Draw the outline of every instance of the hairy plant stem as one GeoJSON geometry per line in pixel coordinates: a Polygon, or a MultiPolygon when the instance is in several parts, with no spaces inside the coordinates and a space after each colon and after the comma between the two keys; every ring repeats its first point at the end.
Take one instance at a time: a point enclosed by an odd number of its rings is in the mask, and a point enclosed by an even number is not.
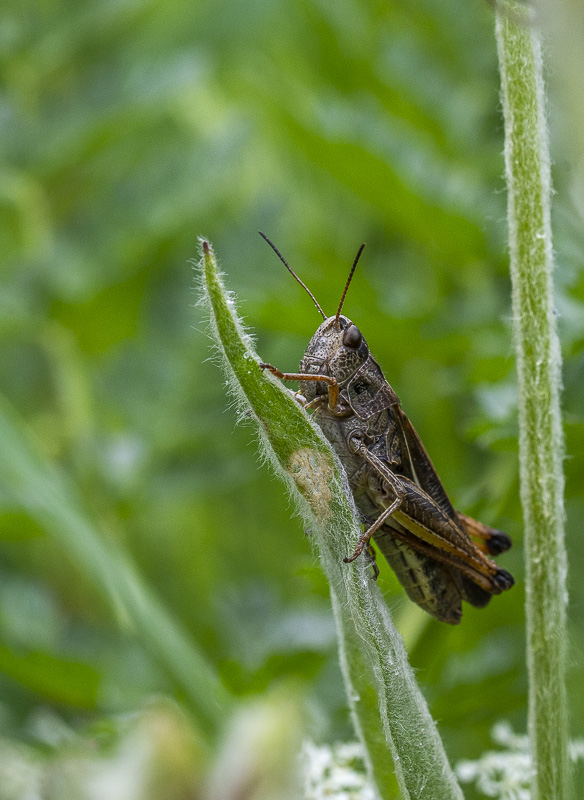
{"type": "Polygon", "coordinates": [[[283,385],[259,367],[259,359],[235,312],[234,302],[224,289],[210,244],[202,240],[201,274],[204,298],[209,308],[212,332],[222,359],[230,389],[235,397],[243,419],[255,419],[263,452],[284,482],[313,534],[330,587],[339,641],[341,664],[357,733],[364,745],[370,776],[383,800],[396,799],[399,790],[405,800],[461,800],[462,794],[448,763],[442,743],[411,669],[400,637],[363,559],[347,565],[341,559],[354,549],[360,530],[346,478],[335,455],[321,433],[283,385]],[[392,773],[388,749],[393,757],[395,778],[392,773]]]}
{"type": "Polygon", "coordinates": [[[566,625],[566,559],[564,543],[563,475],[562,462],[564,452],[559,399],[561,358],[554,314],[552,278],[553,262],[550,217],[550,169],[540,40],[532,23],[528,23],[524,5],[514,2],[501,4],[497,13],[496,34],[500,66],[505,127],[505,160],[508,189],[508,215],[514,330],[519,390],[520,460],[521,495],[525,528],[527,646],[529,681],[529,730],[534,768],[532,800],[558,800],[569,795],[567,698],[565,684],[567,638],[566,625]]]}

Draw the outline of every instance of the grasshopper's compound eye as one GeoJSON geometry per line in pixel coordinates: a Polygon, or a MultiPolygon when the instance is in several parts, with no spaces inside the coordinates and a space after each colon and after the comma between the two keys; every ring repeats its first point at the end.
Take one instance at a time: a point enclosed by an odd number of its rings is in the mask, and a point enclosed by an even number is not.
{"type": "Polygon", "coordinates": [[[353,349],[358,349],[362,342],[363,337],[360,331],[354,324],[350,324],[345,330],[343,336],[343,345],[353,349]]]}

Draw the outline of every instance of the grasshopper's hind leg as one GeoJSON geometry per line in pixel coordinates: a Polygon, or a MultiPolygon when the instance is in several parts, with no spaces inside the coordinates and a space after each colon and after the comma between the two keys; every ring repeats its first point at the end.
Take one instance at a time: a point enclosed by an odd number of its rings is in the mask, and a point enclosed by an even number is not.
{"type": "Polygon", "coordinates": [[[461,526],[466,533],[475,540],[476,545],[481,551],[491,555],[496,555],[505,552],[511,547],[512,543],[511,538],[505,533],[501,531],[490,527],[466,515],[459,511],[456,511],[461,526]]]}
{"type": "MultiPolygon", "coordinates": [[[[404,476],[394,474],[386,463],[367,448],[363,442],[354,437],[353,446],[373,468],[382,482],[383,498],[380,494],[377,480],[372,483],[371,488],[380,502],[388,502],[387,506],[371,527],[360,539],[363,543],[355,552],[361,552],[369,537],[391,516],[398,525],[395,533],[412,548],[451,566],[469,578],[488,593],[498,594],[512,586],[514,582],[512,576],[489,559],[481,549],[472,541],[467,532],[455,523],[422,488],[404,476]]],[[[479,529],[480,523],[474,523],[479,529]]]]}

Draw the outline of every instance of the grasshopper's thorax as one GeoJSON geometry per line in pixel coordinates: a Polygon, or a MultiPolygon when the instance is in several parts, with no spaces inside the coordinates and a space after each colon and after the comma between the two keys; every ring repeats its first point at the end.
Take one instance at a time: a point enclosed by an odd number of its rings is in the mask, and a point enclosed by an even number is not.
{"type": "MultiPolygon", "coordinates": [[[[327,375],[335,378],[341,388],[348,382],[369,357],[369,351],[366,341],[357,327],[346,317],[342,315],[337,320],[335,316],[327,318],[319,327],[309,343],[300,366],[300,371],[305,373],[327,375]]],[[[307,400],[313,400],[319,393],[327,393],[325,384],[310,381],[305,383],[302,387],[307,400]]]]}

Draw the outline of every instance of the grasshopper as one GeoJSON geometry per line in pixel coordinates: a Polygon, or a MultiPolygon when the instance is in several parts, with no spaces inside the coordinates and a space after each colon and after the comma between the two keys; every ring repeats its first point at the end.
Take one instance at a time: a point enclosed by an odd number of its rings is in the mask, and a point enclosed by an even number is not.
{"type": "Polygon", "coordinates": [[[313,417],[337,454],[347,474],[350,487],[364,525],[355,550],[343,560],[350,563],[364,553],[371,563],[375,580],[379,574],[371,539],[383,554],[410,598],[433,617],[451,624],[460,623],[463,599],[476,607],[484,607],[493,596],[514,585],[513,577],[487,556],[505,552],[512,545],[508,535],[485,525],[455,510],[417,433],[401,407],[399,399],[371,354],[363,334],[353,322],[341,313],[346,295],[364,246],[360,248],[354,261],[335,316],[327,317],[312,293],[291,268],[272,242],[260,232],[294,277],[310,296],[324,320],[310,341],[297,373],[285,373],[265,362],[259,365],[284,381],[299,381],[298,401],[306,408],[314,411],[313,417]]]}

